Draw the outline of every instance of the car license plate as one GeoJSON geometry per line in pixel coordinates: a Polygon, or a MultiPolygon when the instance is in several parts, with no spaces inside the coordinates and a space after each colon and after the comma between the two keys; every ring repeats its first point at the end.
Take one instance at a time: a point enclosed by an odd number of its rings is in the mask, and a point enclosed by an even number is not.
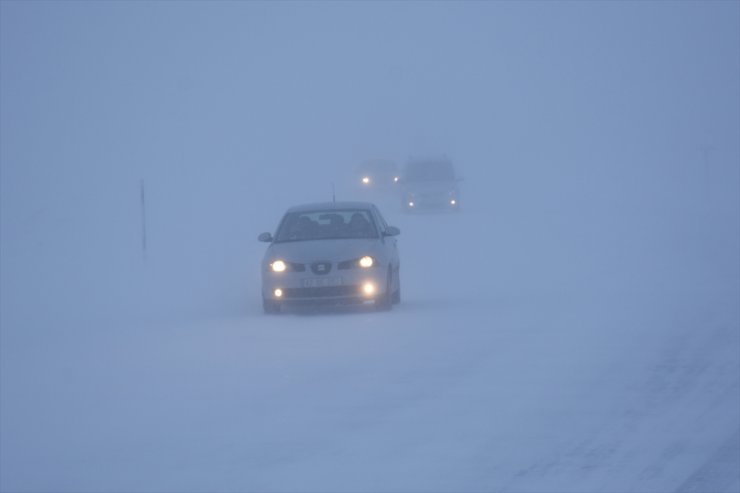
{"type": "Polygon", "coordinates": [[[341,285],[341,277],[335,277],[333,278],[311,278],[303,280],[303,287],[313,288],[316,287],[324,287],[337,286],[341,285]]]}

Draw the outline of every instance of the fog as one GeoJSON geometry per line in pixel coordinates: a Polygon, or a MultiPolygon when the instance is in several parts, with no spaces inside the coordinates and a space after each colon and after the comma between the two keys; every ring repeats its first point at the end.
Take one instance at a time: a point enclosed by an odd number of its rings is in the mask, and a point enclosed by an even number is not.
{"type": "Polygon", "coordinates": [[[740,5],[736,2],[1,2],[0,7],[0,491],[740,491],[740,5]],[[348,310],[262,315],[259,266],[266,247],[256,236],[274,230],[288,206],[331,199],[333,189],[338,199],[376,202],[390,224],[400,227],[403,299],[390,313],[348,310]],[[369,159],[405,160],[418,155],[448,155],[462,176],[460,213],[405,214],[396,195],[359,189],[356,168],[369,159]]]}

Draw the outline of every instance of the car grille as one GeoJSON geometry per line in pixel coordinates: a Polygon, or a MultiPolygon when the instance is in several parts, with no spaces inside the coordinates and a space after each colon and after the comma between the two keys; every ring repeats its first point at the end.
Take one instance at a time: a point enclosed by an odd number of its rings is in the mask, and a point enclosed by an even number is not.
{"type": "Polygon", "coordinates": [[[332,267],[331,262],[315,262],[310,265],[312,273],[319,275],[323,275],[327,274],[331,271],[332,267]]]}
{"type": "Polygon", "coordinates": [[[340,297],[343,296],[355,296],[360,294],[360,290],[358,286],[330,286],[328,287],[296,288],[287,288],[283,289],[283,297],[287,299],[304,298],[340,297]]]}
{"type": "Polygon", "coordinates": [[[356,259],[352,259],[354,260],[351,260],[339,262],[337,268],[340,270],[345,270],[350,269],[354,267],[358,264],[358,260],[356,259]]]}
{"type": "Polygon", "coordinates": [[[434,193],[436,194],[427,193],[420,196],[418,201],[424,204],[431,205],[445,205],[449,202],[449,198],[446,194],[442,194],[434,193]]]}

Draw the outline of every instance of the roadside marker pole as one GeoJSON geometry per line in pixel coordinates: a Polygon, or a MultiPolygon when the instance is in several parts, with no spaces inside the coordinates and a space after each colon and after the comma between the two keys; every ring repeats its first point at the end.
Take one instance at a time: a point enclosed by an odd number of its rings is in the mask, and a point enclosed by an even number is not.
{"type": "Polygon", "coordinates": [[[144,261],[146,261],[147,251],[147,241],[146,218],[146,207],[145,186],[143,178],[140,182],[140,191],[141,213],[141,229],[142,251],[142,257],[144,261]]]}

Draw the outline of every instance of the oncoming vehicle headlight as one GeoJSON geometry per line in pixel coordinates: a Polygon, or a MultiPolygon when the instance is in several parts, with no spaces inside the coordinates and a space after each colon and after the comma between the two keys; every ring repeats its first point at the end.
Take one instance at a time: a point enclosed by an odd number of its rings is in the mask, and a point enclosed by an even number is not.
{"type": "Polygon", "coordinates": [[[364,176],[362,179],[362,183],[367,185],[368,184],[370,183],[370,178],[368,176],[364,176]]]}
{"type": "Polygon", "coordinates": [[[287,268],[287,266],[285,262],[281,260],[276,260],[270,264],[271,270],[274,272],[284,272],[287,268]]]}
{"type": "Polygon", "coordinates": [[[359,265],[364,268],[368,268],[373,266],[374,262],[373,258],[369,256],[363,256],[359,261],[359,265]]]}

